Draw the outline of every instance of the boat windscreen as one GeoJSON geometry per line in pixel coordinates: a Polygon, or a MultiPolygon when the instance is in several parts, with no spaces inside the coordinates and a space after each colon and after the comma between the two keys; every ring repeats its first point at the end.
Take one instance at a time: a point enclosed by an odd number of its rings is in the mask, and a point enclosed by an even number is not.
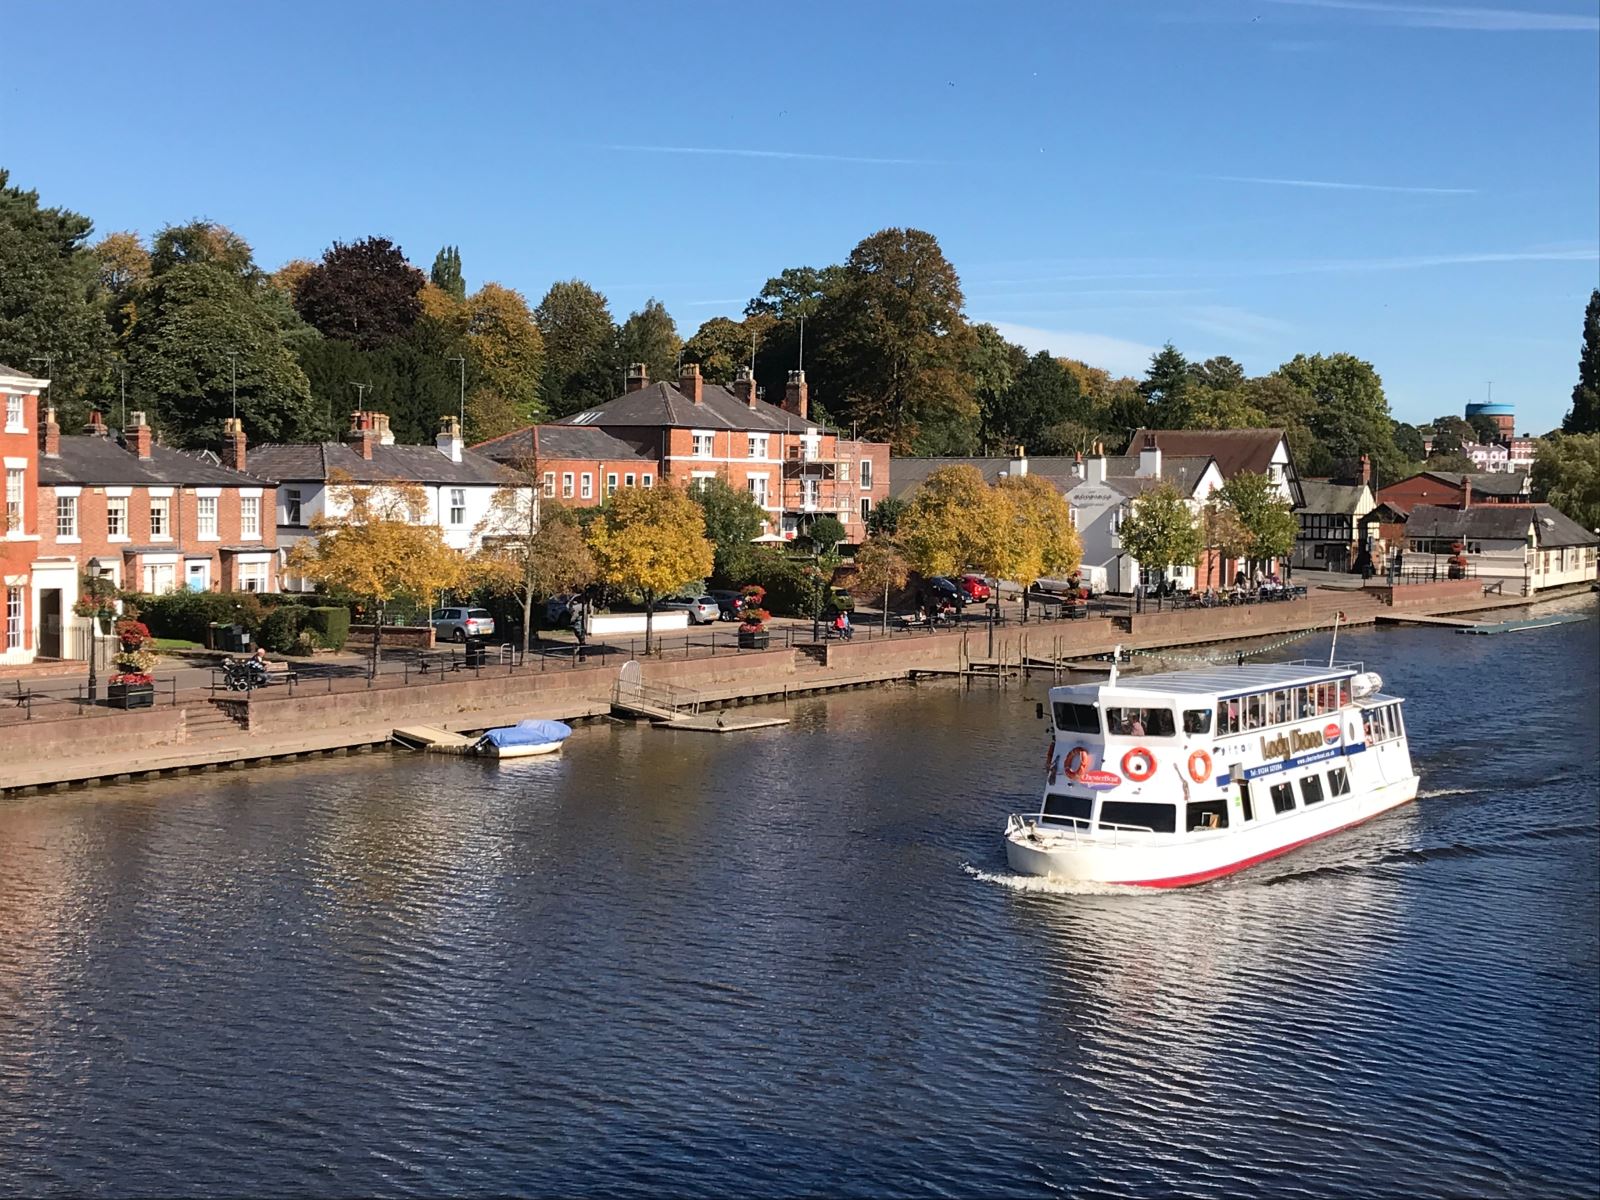
{"type": "Polygon", "coordinates": [[[1063,731],[1099,735],[1101,731],[1099,713],[1094,705],[1065,702],[1054,702],[1056,726],[1063,731]]]}

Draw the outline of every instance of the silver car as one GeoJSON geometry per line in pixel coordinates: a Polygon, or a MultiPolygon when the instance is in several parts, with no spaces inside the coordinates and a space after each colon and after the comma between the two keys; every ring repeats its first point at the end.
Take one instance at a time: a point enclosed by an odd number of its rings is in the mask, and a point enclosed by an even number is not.
{"type": "Polygon", "coordinates": [[[495,626],[491,613],[481,608],[448,607],[433,611],[431,619],[436,639],[463,642],[469,637],[488,637],[494,633],[495,626]]]}
{"type": "Polygon", "coordinates": [[[674,597],[660,601],[655,606],[657,611],[682,610],[689,612],[691,624],[706,624],[719,620],[720,608],[716,599],[708,594],[697,597],[674,597]]]}

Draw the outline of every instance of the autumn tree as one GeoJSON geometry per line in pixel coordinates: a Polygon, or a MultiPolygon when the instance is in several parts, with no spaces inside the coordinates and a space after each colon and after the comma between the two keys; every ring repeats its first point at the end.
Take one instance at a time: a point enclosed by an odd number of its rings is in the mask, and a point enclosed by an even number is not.
{"type": "MultiPolygon", "coordinates": [[[[1221,560],[1243,560],[1249,555],[1254,543],[1251,533],[1245,526],[1236,509],[1220,502],[1214,494],[1201,511],[1201,536],[1203,548],[1215,550],[1221,560]]],[[[1215,586],[1209,578],[1205,581],[1208,586],[1215,586]]],[[[1219,585],[1226,586],[1227,580],[1222,578],[1219,585]]]]}
{"type": "Polygon", "coordinates": [[[704,533],[704,515],[699,505],[681,488],[664,485],[649,489],[624,488],[609,496],[587,532],[599,579],[614,587],[640,595],[646,609],[645,655],[653,651],[653,615],[657,600],[694,581],[704,579],[713,569],[714,549],[704,533]]]}
{"type": "Polygon", "coordinates": [[[324,253],[321,262],[301,279],[294,298],[295,307],[305,321],[327,336],[370,348],[404,336],[416,322],[422,310],[417,296],[428,279],[406,260],[400,248],[384,237],[371,237],[350,244],[336,242],[324,253]]]}
{"type": "Polygon", "coordinates": [[[890,593],[904,587],[909,575],[910,568],[902,551],[894,541],[887,537],[875,536],[870,538],[859,547],[854,557],[855,573],[851,579],[849,591],[859,599],[881,600],[883,628],[887,632],[890,593]]]}
{"type": "Polygon", "coordinates": [[[677,377],[678,356],[682,346],[675,323],[663,305],[652,297],[641,310],[631,314],[619,329],[617,341],[619,365],[625,366],[636,363],[646,364],[651,380],[671,380],[677,377]]]}
{"type": "Polygon", "coordinates": [[[863,436],[890,441],[897,453],[918,453],[937,443],[975,436],[978,415],[969,368],[974,335],[965,320],[960,280],[933,236],[921,230],[890,228],[866,238],[853,249],[838,280],[836,292],[825,299],[818,312],[815,361],[822,369],[815,395],[842,422],[857,422],[863,436]]]}
{"type": "Polygon", "coordinates": [[[292,304],[300,286],[309,273],[315,269],[316,264],[307,259],[297,258],[285,263],[269,275],[270,281],[292,304]]]}
{"type": "Polygon", "coordinates": [[[461,255],[458,246],[446,246],[441,249],[436,256],[430,272],[430,282],[448,295],[458,300],[464,300],[466,296],[466,286],[462,269],[461,255]]]}
{"type": "Polygon", "coordinates": [[[164,226],[152,240],[150,259],[150,275],[161,275],[178,266],[207,266],[240,279],[252,279],[260,274],[248,242],[232,230],[214,221],[198,219],[185,223],[164,226]]]}
{"type": "Polygon", "coordinates": [[[446,543],[439,527],[428,520],[429,504],[425,488],[410,484],[358,485],[343,478],[330,481],[326,510],[311,520],[311,536],[295,544],[287,561],[292,571],[333,591],[348,594],[365,603],[374,629],[370,671],[375,675],[380,664],[383,615],[387,606],[401,598],[430,608],[440,595],[463,586],[468,578],[468,561],[446,543]]]}
{"type": "Polygon", "coordinates": [[[465,301],[464,348],[474,370],[474,382],[467,395],[468,429],[474,441],[495,437],[540,420],[542,413],[539,402],[539,385],[544,363],[543,339],[522,294],[496,283],[486,283],[465,301]]]}
{"type": "Polygon", "coordinates": [[[1003,512],[992,490],[975,467],[963,466],[944,467],[931,473],[909,502],[898,523],[897,538],[911,567],[926,576],[958,574],[981,564],[993,564],[999,557],[998,543],[1005,534],[1004,523],[1009,512],[1003,512]]]}
{"type": "Polygon", "coordinates": [[[1291,505],[1283,496],[1278,486],[1268,475],[1250,472],[1239,472],[1214,493],[1212,500],[1217,507],[1231,511],[1248,535],[1248,557],[1260,566],[1273,559],[1286,560],[1293,550],[1298,527],[1291,505]]]}
{"type": "Polygon", "coordinates": [[[553,283],[535,310],[535,318],[544,341],[546,357],[540,383],[540,396],[545,412],[552,418],[565,417],[614,399],[621,391],[620,366],[617,360],[617,330],[605,297],[580,279],[553,283]]]}
{"type": "Polygon", "coordinates": [[[98,301],[96,283],[102,266],[86,245],[94,226],[89,218],[65,209],[40,206],[38,192],[11,187],[7,170],[0,168],[0,363],[51,377],[50,400],[62,413],[62,425],[72,427],[83,420],[91,403],[109,394],[111,377],[111,336],[98,301]],[[37,355],[52,355],[52,363],[32,362],[37,355]]]}
{"type": "Polygon", "coordinates": [[[1069,505],[1060,491],[1043,478],[1029,475],[1013,475],[1000,480],[994,489],[1009,507],[1008,534],[999,540],[1000,553],[997,560],[989,565],[995,578],[1024,584],[1042,576],[1065,577],[1076,571],[1082,558],[1082,544],[1072,520],[1069,505]]]}
{"type": "Polygon", "coordinates": [[[725,317],[714,317],[705,322],[683,346],[683,362],[699,363],[703,377],[708,382],[726,385],[733,380],[740,368],[750,366],[759,351],[765,334],[778,324],[775,317],[757,313],[737,322],[725,317]]]}
{"type": "Polygon", "coordinates": [[[1166,571],[1174,566],[1190,565],[1196,561],[1202,547],[1198,525],[1187,503],[1170,484],[1163,483],[1143,493],[1132,502],[1131,510],[1121,523],[1118,533],[1123,551],[1135,559],[1142,569],[1166,571]]]}
{"type": "Polygon", "coordinates": [[[1564,418],[1562,428],[1565,433],[1600,433],[1600,287],[1592,291],[1585,311],[1578,377],[1572,392],[1572,406],[1564,418]]]}
{"type": "Polygon", "coordinates": [[[581,588],[594,580],[597,571],[581,524],[556,501],[541,501],[537,488],[537,461],[530,459],[508,468],[508,478],[496,491],[486,515],[476,531],[482,547],[472,562],[477,581],[490,591],[516,599],[522,611],[521,651],[526,658],[533,626],[533,604],[540,598],[581,588]]]}

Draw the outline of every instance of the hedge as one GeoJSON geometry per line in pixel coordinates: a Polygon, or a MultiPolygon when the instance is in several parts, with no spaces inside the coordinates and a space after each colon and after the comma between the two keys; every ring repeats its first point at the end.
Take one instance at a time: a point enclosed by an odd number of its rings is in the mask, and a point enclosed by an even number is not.
{"type": "Polygon", "coordinates": [[[315,607],[308,610],[305,624],[316,633],[320,646],[338,651],[343,648],[348,638],[352,618],[347,607],[315,607]]]}
{"type": "Polygon", "coordinates": [[[227,593],[197,592],[183,590],[159,595],[142,594],[132,597],[132,602],[138,609],[140,618],[155,637],[184,639],[207,645],[209,626],[213,623],[229,626],[241,624],[252,633],[257,632],[267,613],[259,594],[252,592],[227,593]]]}
{"type": "Polygon", "coordinates": [[[302,628],[308,619],[310,610],[300,605],[283,605],[272,610],[261,623],[257,636],[258,643],[271,653],[289,653],[293,648],[302,628]]]}

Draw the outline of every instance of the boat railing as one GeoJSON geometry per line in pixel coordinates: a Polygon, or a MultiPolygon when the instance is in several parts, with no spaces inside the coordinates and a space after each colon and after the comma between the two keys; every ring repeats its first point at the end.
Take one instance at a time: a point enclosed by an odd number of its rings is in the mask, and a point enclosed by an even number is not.
{"type": "Polygon", "coordinates": [[[1097,835],[1110,832],[1110,845],[1119,845],[1119,834],[1126,833],[1155,834],[1153,827],[1107,822],[1100,822],[1096,827],[1089,819],[1057,814],[1038,813],[1028,816],[1012,815],[1019,831],[1025,831],[1030,823],[1036,830],[1064,834],[1070,832],[1072,842],[1077,843],[1088,841],[1103,843],[1107,840],[1097,835]]]}
{"type": "Polygon", "coordinates": [[[1279,664],[1284,666],[1312,668],[1326,671],[1333,670],[1341,671],[1348,670],[1361,674],[1364,670],[1364,663],[1360,661],[1336,661],[1330,665],[1326,660],[1302,659],[1295,659],[1279,664]]]}

